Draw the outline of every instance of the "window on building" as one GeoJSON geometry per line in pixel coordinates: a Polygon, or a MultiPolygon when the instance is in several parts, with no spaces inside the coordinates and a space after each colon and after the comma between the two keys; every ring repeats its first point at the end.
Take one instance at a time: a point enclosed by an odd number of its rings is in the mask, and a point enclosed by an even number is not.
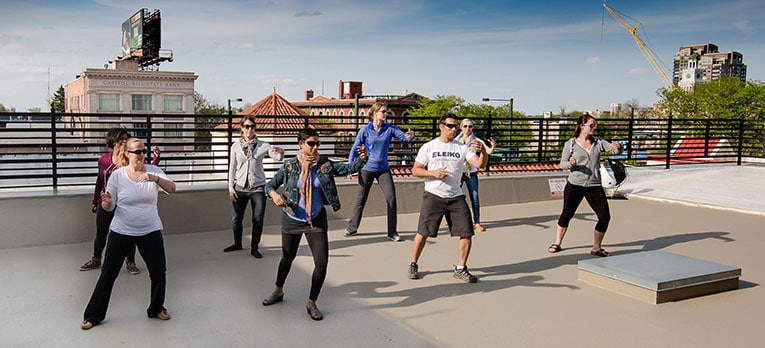
{"type": "Polygon", "coordinates": [[[102,93],[98,95],[98,111],[119,111],[120,95],[116,93],[102,93]]]}
{"type": "Polygon", "coordinates": [[[165,95],[163,99],[163,110],[167,112],[183,112],[183,95],[165,95]]]}
{"type": "Polygon", "coordinates": [[[182,131],[182,123],[165,123],[164,125],[165,131],[164,136],[167,138],[181,138],[183,134],[182,131]]]}
{"type": "Polygon", "coordinates": [[[152,95],[147,95],[135,94],[131,96],[132,98],[132,111],[151,111],[152,95]]]}
{"type": "Polygon", "coordinates": [[[139,138],[144,140],[145,141],[147,137],[148,133],[147,132],[148,125],[145,123],[134,123],[133,122],[132,127],[134,131],[133,137],[139,138]]]}

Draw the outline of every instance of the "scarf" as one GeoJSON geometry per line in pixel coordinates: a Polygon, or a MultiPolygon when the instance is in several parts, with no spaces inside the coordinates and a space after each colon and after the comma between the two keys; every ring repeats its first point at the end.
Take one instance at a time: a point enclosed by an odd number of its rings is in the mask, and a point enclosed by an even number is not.
{"type": "Polygon", "coordinates": [[[253,151],[257,141],[257,137],[253,137],[252,139],[248,141],[244,138],[243,137],[239,139],[239,143],[244,153],[246,158],[251,158],[253,154],[253,151]]]}
{"type": "Polygon", "coordinates": [[[318,161],[318,156],[310,156],[305,154],[300,150],[297,155],[298,164],[300,165],[300,172],[298,181],[299,197],[299,205],[303,208],[306,213],[306,219],[309,225],[313,228],[312,221],[312,215],[311,211],[312,203],[312,195],[313,177],[311,169],[317,165],[318,161]]]}

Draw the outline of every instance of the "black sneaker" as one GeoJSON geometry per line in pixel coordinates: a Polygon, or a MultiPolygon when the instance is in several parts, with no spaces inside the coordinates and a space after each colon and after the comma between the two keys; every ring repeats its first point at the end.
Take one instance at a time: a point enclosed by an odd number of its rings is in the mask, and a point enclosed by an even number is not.
{"type": "Polygon", "coordinates": [[[126,269],[128,273],[132,275],[136,275],[141,273],[140,269],[136,266],[135,262],[126,261],[126,269]]]}
{"type": "Polygon", "coordinates": [[[396,235],[386,237],[391,241],[396,242],[398,242],[403,241],[403,237],[402,239],[398,234],[394,234],[396,235]]]}
{"type": "Polygon", "coordinates": [[[457,279],[459,279],[469,283],[476,283],[478,280],[478,278],[469,273],[467,266],[466,266],[460,270],[455,267],[453,276],[457,279]]]}
{"type": "Polygon", "coordinates": [[[97,269],[101,267],[101,260],[100,258],[96,258],[94,257],[89,260],[80,267],[80,271],[86,271],[93,270],[97,269]]]}
{"type": "Polygon", "coordinates": [[[411,262],[409,265],[408,269],[408,273],[407,275],[409,279],[419,279],[418,269],[418,265],[414,262],[411,262]]]}

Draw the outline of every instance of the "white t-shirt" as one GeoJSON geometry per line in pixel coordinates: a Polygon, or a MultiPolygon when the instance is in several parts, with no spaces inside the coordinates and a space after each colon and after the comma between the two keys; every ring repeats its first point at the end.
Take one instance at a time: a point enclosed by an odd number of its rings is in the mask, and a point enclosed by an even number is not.
{"type": "Polygon", "coordinates": [[[426,166],[427,170],[432,170],[445,167],[450,175],[442,179],[428,178],[425,179],[425,191],[429,192],[443,198],[452,198],[464,195],[460,185],[461,176],[465,170],[466,162],[476,155],[469,146],[462,144],[455,140],[450,143],[444,143],[440,138],[436,138],[423,145],[419,150],[415,161],[426,166]]]}
{"type": "MultiPolygon", "coordinates": [[[[106,187],[106,192],[109,192],[116,207],[115,214],[110,226],[110,230],[124,235],[135,236],[142,236],[158,230],[162,230],[163,226],[158,213],[157,204],[159,188],[158,184],[152,181],[142,182],[135,182],[129,178],[125,167],[121,167],[112,173],[106,187]]],[[[157,166],[145,164],[146,172],[160,177],[165,180],[169,180],[165,173],[157,166]]]]}

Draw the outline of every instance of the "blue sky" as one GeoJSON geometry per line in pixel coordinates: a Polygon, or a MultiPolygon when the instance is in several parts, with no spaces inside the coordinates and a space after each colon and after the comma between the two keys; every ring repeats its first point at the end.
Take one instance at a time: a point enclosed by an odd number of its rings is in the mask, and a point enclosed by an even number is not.
{"type": "MultiPolygon", "coordinates": [[[[473,1],[397,0],[375,1],[310,0],[281,1],[277,0],[215,1],[188,0],[130,1],[5,0],[0,28],[0,73],[4,77],[0,89],[0,104],[22,111],[32,107],[45,108],[48,92],[69,81],[86,68],[99,68],[120,54],[120,24],[141,8],[162,10],[162,48],[173,50],[175,62],[161,64],[161,70],[192,71],[199,75],[195,89],[212,101],[225,105],[227,98],[242,98],[251,104],[270,94],[273,88],[288,100],[302,99],[305,89],[336,98],[339,81],[363,81],[366,94],[399,94],[415,92],[432,98],[438,95],[458,95],[470,103],[482,103],[481,97],[513,98],[515,109],[534,116],[547,111],[608,109],[609,104],[635,99],[643,106],[660,100],[655,91],[663,85],[626,30],[602,9],[602,1],[473,1]]],[[[723,51],[741,51],[748,66],[747,79],[765,81],[765,68],[760,57],[765,56],[765,3],[761,0],[634,1],[608,1],[609,5],[641,23],[645,31],[638,32],[662,61],[669,75],[674,53],[682,45],[712,42],[723,51]]]]}

